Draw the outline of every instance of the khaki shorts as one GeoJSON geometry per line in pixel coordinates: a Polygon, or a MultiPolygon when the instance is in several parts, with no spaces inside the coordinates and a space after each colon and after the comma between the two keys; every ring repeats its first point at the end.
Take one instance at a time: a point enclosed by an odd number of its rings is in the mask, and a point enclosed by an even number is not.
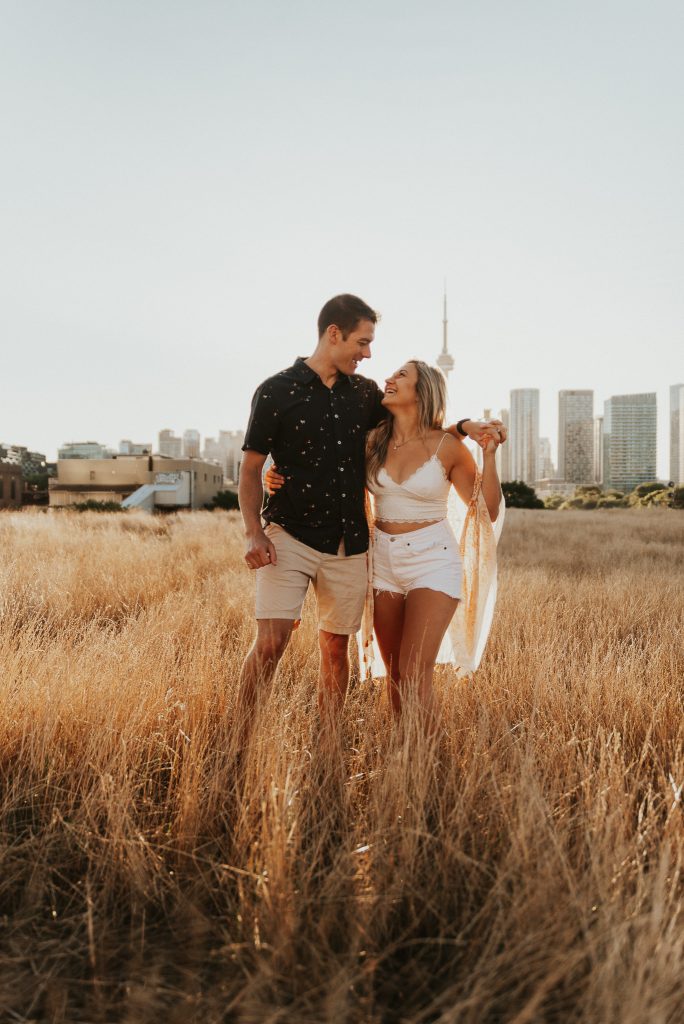
{"type": "Polygon", "coordinates": [[[336,556],[320,552],[294,538],[281,527],[271,523],[266,526],[265,533],[275,546],[278,564],[265,566],[256,570],[256,619],[300,619],[309,583],[313,583],[318,605],[318,628],[334,634],[349,635],[356,633],[360,628],[367,587],[367,553],[345,556],[342,545],[336,556]]]}

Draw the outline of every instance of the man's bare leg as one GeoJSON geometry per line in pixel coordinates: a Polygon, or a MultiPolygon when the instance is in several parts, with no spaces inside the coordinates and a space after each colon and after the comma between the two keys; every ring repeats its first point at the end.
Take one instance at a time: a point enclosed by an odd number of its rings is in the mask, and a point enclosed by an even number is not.
{"type": "Polygon", "coordinates": [[[291,619],[259,619],[257,623],[257,635],[254,643],[243,664],[240,676],[236,713],[236,718],[240,732],[240,748],[247,742],[257,700],[267,695],[279,662],[288,644],[294,623],[291,619]]]}
{"type": "Polygon", "coordinates": [[[349,679],[349,659],[348,652],[349,636],[319,630],[320,661],[318,699],[319,710],[322,728],[337,727],[345,700],[349,679]]]}

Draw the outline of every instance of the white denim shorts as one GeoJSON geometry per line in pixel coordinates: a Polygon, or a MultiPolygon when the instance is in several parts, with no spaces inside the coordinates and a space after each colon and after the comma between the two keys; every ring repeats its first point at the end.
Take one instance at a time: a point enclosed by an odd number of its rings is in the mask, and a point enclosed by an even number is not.
{"type": "Polygon", "coordinates": [[[374,532],[373,559],[373,588],[378,591],[406,594],[413,589],[427,588],[444,593],[453,598],[461,598],[462,576],[462,564],[458,542],[446,519],[437,523],[405,534],[391,535],[376,528],[374,532]]]}

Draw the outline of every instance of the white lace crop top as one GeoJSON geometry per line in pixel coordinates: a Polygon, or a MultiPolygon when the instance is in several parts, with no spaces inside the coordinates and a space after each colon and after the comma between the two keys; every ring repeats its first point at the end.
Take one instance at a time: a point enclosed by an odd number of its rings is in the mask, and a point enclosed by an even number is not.
{"type": "Polygon", "coordinates": [[[437,454],[444,438],[445,434],[435,453],[401,484],[392,479],[383,466],[378,473],[377,483],[369,480],[367,483],[368,489],[374,497],[376,519],[389,522],[428,522],[446,518],[448,497],[451,484],[446,475],[443,464],[437,454]]]}

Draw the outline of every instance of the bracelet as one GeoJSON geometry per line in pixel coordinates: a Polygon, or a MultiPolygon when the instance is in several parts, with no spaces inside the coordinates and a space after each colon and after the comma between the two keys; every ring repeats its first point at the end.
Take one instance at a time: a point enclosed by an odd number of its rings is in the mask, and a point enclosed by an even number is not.
{"type": "Polygon", "coordinates": [[[464,437],[468,436],[467,432],[462,429],[462,424],[468,421],[470,417],[466,417],[458,421],[456,425],[456,429],[459,434],[464,437]]]}

